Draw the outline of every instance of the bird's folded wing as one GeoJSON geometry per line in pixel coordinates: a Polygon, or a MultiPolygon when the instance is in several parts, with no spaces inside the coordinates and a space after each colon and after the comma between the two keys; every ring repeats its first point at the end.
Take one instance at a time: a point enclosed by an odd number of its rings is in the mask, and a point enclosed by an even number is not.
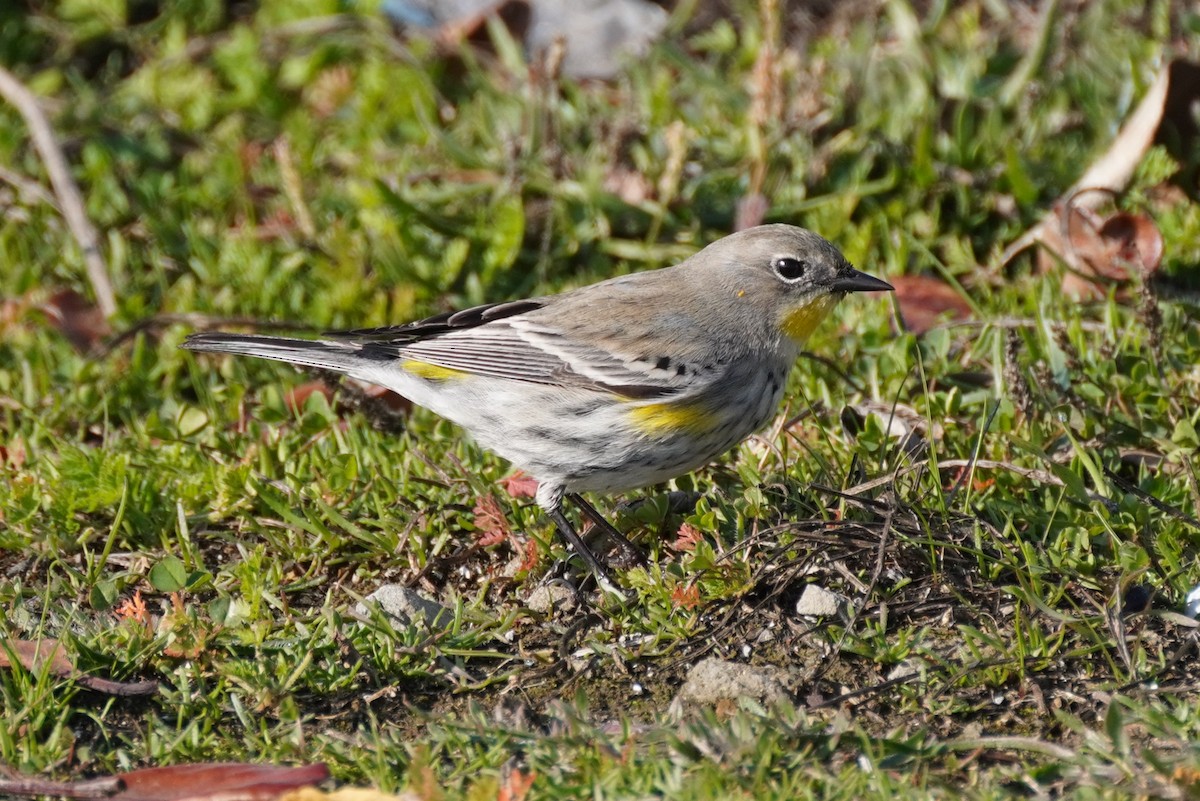
{"type": "Polygon", "coordinates": [[[373,360],[410,360],[474,375],[568,387],[581,387],[637,399],[660,398],[677,394],[695,385],[695,376],[680,371],[677,363],[665,368],[660,362],[618,349],[619,340],[603,332],[613,321],[595,318],[590,312],[590,298],[584,291],[552,298],[537,298],[485,305],[441,314],[400,326],[326,333],[328,337],[359,346],[358,356],[373,360]],[[551,323],[559,316],[572,322],[566,329],[551,323]],[[547,315],[552,304],[557,315],[547,315]]]}
{"type": "Polygon", "coordinates": [[[543,298],[528,299],[487,304],[456,311],[446,312],[402,325],[383,327],[324,332],[324,336],[334,339],[360,343],[379,342],[395,345],[441,335],[454,331],[474,328],[542,308],[546,304],[543,298]]]}
{"type": "Polygon", "coordinates": [[[559,386],[586,388],[638,399],[660,398],[678,393],[683,387],[681,376],[656,369],[651,365],[610,352],[594,344],[572,340],[560,334],[537,329],[529,329],[508,321],[494,321],[488,324],[412,339],[407,333],[390,340],[372,331],[364,331],[362,336],[343,337],[360,346],[359,355],[370,360],[409,360],[475,375],[559,386]]]}

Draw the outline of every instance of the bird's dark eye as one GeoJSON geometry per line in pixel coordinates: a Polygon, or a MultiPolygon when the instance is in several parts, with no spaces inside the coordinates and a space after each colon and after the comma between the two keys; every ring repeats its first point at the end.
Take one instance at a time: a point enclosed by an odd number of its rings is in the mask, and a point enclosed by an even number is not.
{"type": "Polygon", "coordinates": [[[782,279],[789,282],[793,282],[798,280],[803,277],[809,266],[807,261],[787,256],[780,256],[773,259],[772,266],[777,275],[782,279]]]}

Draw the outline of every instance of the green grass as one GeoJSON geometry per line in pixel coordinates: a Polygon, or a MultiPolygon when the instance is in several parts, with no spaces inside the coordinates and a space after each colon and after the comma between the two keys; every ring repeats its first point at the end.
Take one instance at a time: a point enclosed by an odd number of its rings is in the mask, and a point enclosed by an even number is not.
{"type": "MultiPolygon", "coordinates": [[[[1108,0],[1060,10],[1041,51],[1031,15],[1002,3],[889,3],[827,22],[777,62],[778,113],[755,123],[748,88],[762,36],[755,10],[695,31],[683,24],[609,86],[535,80],[510,45],[453,62],[422,40],[396,41],[372,11],[319,2],[235,6],[200,0],[165,9],[103,0],[0,14],[0,55],[45,102],[102,240],[120,302],[114,329],[159,320],[112,347],[81,354],[38,308],[59,288],[87,291],[83,262],[56,209],[0,184],[0,605],[0,637],[60,637],[79,668],[107,679],[160,681],[150,698],[109,697],[43,671],[0,671],[0,762],[22,773],[67,778],[191,760],[327,761],[340,781],[391,788],[438,786],[450,797],[493,798],[509,769],[536,773],[528,798],[825,798],[1190,795],[1200,782],[1192,625],[1172,615],[1200,578],[1197,463],[1200,336],[1194,309],[1171,299],[1200,263],[1200,211],[1156,190],[1175,165],[1154,150],[1119,206],[1152,214],[1167,242],[1157,317],[1136,293],[1080,304],[1026,258],[1002,268],[998,257],[1101,153],[1166,56],[1200,51],[1200,18],[1169,4],[1108,0]],[[289,406],[288,391],[311,378],[269,362],[192,356],[177,347],[191,329],[168,316],[192,313],[330,328],[393,324],[457,306],[548,292],[674,261],[729,231],[736,206],[761,166],[769,220],[802,224],[832,239],[859,268],[884,277],[930,274],[959,285],[981,324],[944,327],[922,336],[896,332],[889,300],[851,297],[816,334],[798,368],[779,425],[672,488],[701,494],[693,511],[671,514],[659,489],[639,508],[595,499],[650,552],[652,568],[622,573],[636,600],[598,599],[597,615],[531,612],[523,602],[564,550],[530,500],[511,499],[497,483],[510,469],[431,414],[416,409],[397,425],[359,408],[352,389],[289,406]],[[666,708],[691,666],[705,655],[786,669],[794,704],[768,710],[750,701],[675,718],[666,708]],[[386,581],[414,585],[453,610],[444,629],[352,617],[353,604],[386,581]],[[846,404],[911,408],[926,442],[906,453],[875,416],[853,435],[840,424],[846,404]],[[479,548],[478,500],[496,498],[516,539],[537,541],[537,564],[514,574],[515,540],[479,548]],[[851,599],[844,619],[798,619],[793,604],[810,581],[851,599]],[[646,200],[622,200],[608,180],[619,167],[646,184],[646,200]],[[149,623],[114,614],[137,591],[147,600],[149,623]],[[1150,591],[1150,612],[1121,617],[1132,587],[1150,591]],[[671,547],[684,522],[704,537],[692,551],[671,547]],[[883,477],[862,503],[832,494],[883,477]],[[937,469],[937,462],[974,459],[1003,466],[937,469]]],[[[48,186],[18,114],[0,106],[0,165],[48,186]]]]}

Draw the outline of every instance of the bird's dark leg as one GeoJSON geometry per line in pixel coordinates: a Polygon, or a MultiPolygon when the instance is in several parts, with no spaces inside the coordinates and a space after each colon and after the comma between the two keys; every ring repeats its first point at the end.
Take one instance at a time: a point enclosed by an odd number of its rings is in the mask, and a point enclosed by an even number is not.
{"type": "Polygon", "coordinates": [[[626,594],[618,588],[607,568],[584,542],[570,522],[562,512],[561,503],[545,510],[548,515],[555,524],[559,532],[575,551],[584,561],[595,577],[601,589],[622,599],[627,600],[626,594]]]}
{"type": "Polygon", "coordinates": [[[631,560],[635,565],[645,567],[648,563],[644,553],[626,537],[623,533],[618,530],[597,510],[578,493],[568,493],[565,497],[569,498],[580,510],[583,515],[620,546],[626,559],[631,560]]]}

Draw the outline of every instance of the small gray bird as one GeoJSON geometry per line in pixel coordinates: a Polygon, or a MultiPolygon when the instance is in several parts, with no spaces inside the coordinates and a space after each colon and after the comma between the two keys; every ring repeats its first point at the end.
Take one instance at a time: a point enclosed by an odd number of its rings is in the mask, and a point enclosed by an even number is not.
{"type": "Polygon", "coordinates": [[[590,520],[641,556],[579,493],[616,493],[659,483],[694,470],[728,450],[768,422],[779,405],[790,369],[808,335],[848,292],[892,290],[890,284],[854,269],[831,243],[810,231],[786,224],[758,226],[720,239],[676,266],[618,277],[556,295],[485,305],[393,327],[333,332],[318,340],[214,332],[191,335],[182,346],[191,350],[247,355],[335,371],[391,390],[465,428],[483,445],[538,480],[537,502],[607,590],[620,595],[603,563],[587,547],[561,509],[563,498],[570,498],[590,520]]]}

